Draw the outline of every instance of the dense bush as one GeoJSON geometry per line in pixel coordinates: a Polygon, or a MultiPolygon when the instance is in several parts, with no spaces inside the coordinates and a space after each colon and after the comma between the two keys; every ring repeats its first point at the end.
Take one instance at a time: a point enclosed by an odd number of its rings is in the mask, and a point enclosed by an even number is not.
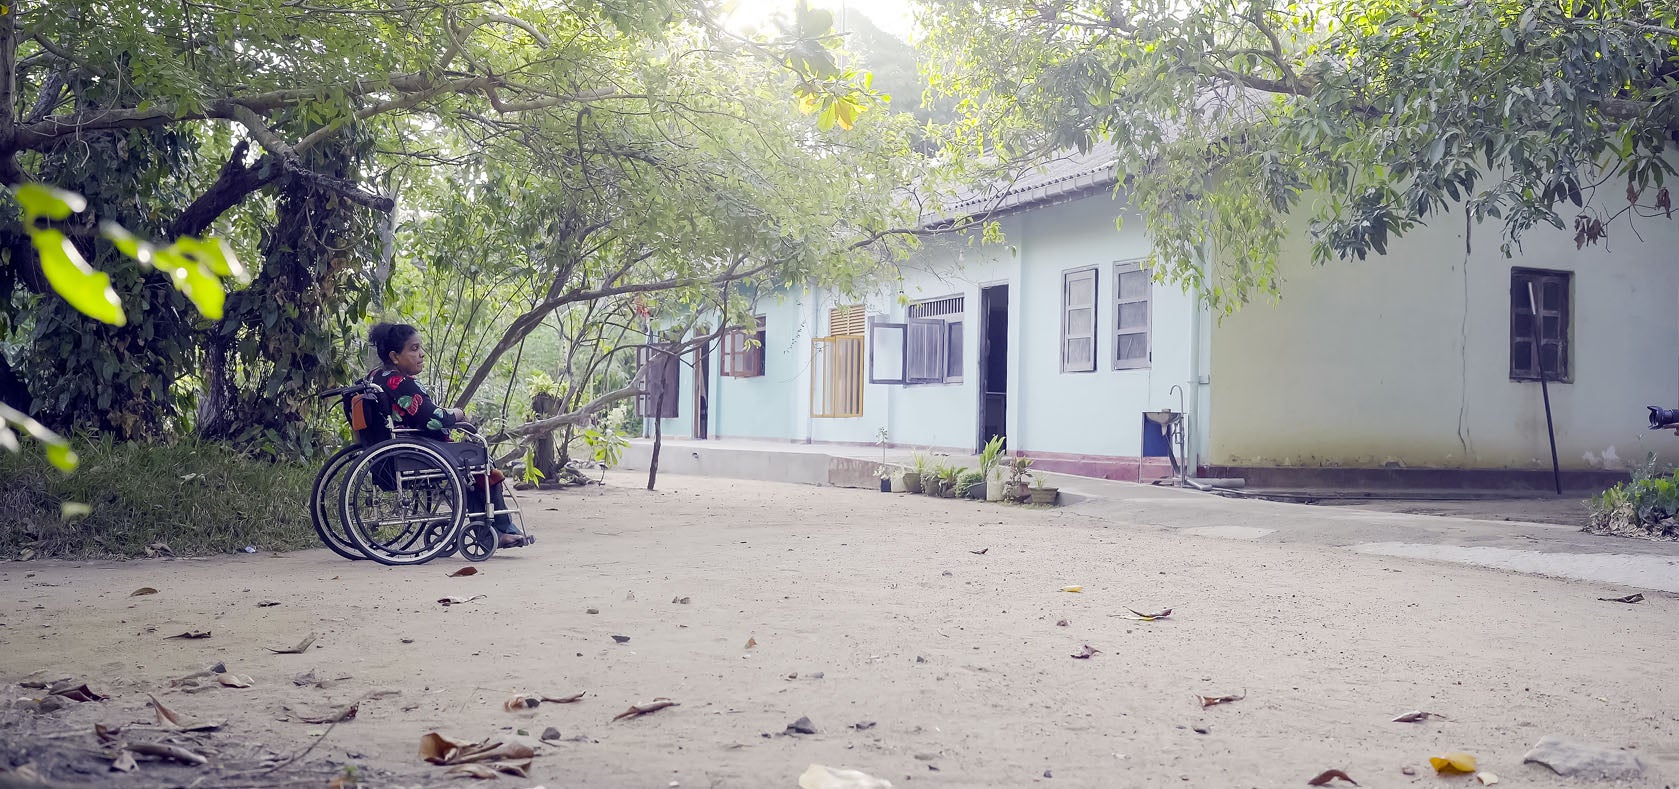
{"type": "Polygon", "coordinates": [[[1633,471],[1631,482],[1619,483],[1592,500],[1590,518],[1585,532],[1666,540],[1679,540],[1679,491],[1679,470],[1663,474],[1656,473],[1653,462],[1633,471]]]}
{"type": "Polygon", "coordinates": [[[38,446],[27,446],[21,454],[0,451],[0,557],[104,558],[146,556],[151,545],[164,542],[177,556],[235,552],[251,545],[261,550],[293,550],[318,544],[309,522],[308,498],[316,466],[292,463],[273,463],[244,456],[217,444],[193,441],[157,445],[95,441],[75,443],[82,465],[71,475],[49,466],[38,446]],[[92,509],[79,515],[77,503],[92,509]]]}

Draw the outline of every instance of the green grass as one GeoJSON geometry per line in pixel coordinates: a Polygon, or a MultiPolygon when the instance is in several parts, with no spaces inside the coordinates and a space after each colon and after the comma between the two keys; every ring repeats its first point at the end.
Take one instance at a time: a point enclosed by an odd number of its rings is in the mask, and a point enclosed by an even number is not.
{"type": "Polygon", "coordinates": [[[319,545],[309,520],[308,499],[317,465],[268,462],[247,457],[218,445],[186,440],[172,445],[118,444],[99,440],[74,442],[82,464],[68,476],[49,466],[37,446],[27,445],[22,453],[0,452],[0,557],[18,558],[28,549],[36,558],[104,558],[145,556],[149,545],[165,542],[176,555],[205,555],[238,551],[249,545],[264,551],[300,549],[319,545]],[[65,502],[90,505],[89,514],[63,518],[65,502]]]}

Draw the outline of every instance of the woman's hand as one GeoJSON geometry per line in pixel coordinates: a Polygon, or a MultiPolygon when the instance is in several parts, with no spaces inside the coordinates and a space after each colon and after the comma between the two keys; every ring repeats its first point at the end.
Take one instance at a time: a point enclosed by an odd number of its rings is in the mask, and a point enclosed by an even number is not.
{"type": "Polygon", "coordinates": [[[457,421],[466,421],[466,416],[464,410],[457,408],[449,408],[448,413],[457,421]]]}

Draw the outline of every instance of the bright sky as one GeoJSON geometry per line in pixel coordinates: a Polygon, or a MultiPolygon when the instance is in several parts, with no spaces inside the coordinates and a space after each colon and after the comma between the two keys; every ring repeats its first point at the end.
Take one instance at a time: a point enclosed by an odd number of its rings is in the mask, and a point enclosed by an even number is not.
{"type": "MultiPolygon", "coordinates": [[[[838,29],[845,12],[862,13],[883,30],[894,34],[907,41],[911,39],[913,27],[912,3],[908,0],[811,0],[810,5],[815,8],[826,8],[834,12],[838,29]]],[[[733,12],[727,17],[733,26],[740,28],[766,28],[778,13],[790,18],[796,0],[735,0],[733,12]]]]}

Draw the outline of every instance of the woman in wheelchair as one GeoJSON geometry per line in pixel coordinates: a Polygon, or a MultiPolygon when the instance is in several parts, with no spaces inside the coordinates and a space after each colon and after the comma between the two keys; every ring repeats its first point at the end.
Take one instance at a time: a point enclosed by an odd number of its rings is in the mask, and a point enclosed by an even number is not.
{"type": "MultiPolygon", "coordinates": [[[[448,431],[455,428],[473,429],[462,410],[442,407],[433,402],[415,377],[424,370],[425,354],[417,328],[406,324],[379,323],[370,331],[369,339],[382,364],[368,375],[367,380],[384,389],[391,407],[394,425],[419,431],[417,435],[450,457],[484,463],[483,447],[476,444],[450,441],[448,431]]],[[[492,525],[499,534],[499,548],[522,547],[535,541],[531,536],[522,534],[506,513],[494,516],[492,525]]],[[[490,484],[491,502],[496,510],[506,510],[500,471],[493,470],[489,479],[480,479],[479,484],[490,484]]],[[[468,496],[467,500],[477,502],[475,511],[483,512],[481,498],[468,496]]]]}

